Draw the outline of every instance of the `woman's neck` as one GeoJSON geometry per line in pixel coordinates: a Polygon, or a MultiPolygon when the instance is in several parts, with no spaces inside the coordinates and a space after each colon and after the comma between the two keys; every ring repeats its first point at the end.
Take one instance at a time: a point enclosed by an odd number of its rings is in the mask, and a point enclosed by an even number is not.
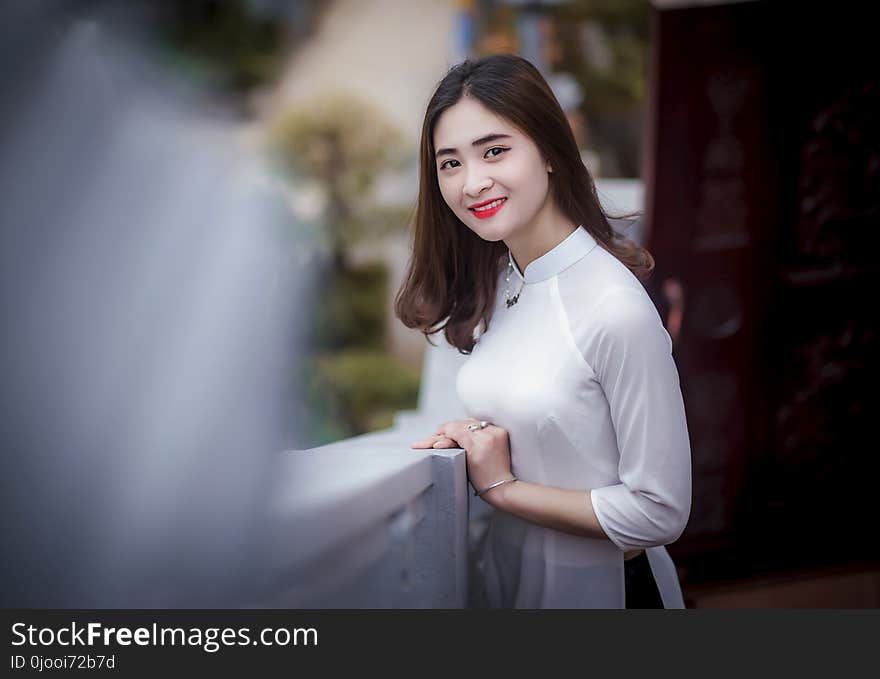
{"type": "Polygon", "coordinates": [[[573,233],[578,226],[574,224],[557,210],[550,209],[546,214],[540,213],[529,227],[509,236],[504,241],[509,248],[516,264],[520,271],[524,274],[527,266],[533,261],[551,250],[573,233]]]}

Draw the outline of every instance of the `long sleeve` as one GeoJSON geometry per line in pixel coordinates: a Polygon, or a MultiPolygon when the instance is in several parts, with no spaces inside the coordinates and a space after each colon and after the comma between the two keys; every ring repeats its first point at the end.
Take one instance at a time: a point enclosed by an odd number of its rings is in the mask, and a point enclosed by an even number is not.
{"type": "Polygon", "coordinates": [[[689,518],[691,503],[691,458],[686,419],[677,370],[671,354],[671,340],[649,298],[638,289],[615,288],[604,296],[591,315],[595,332],[588,345],[585,357],[592,367],[607,399],[619,449],[619,484],[591,489],[591,502],[598,520],[612,542],[623,551],[673,543],[683,531],[689,518]]]}

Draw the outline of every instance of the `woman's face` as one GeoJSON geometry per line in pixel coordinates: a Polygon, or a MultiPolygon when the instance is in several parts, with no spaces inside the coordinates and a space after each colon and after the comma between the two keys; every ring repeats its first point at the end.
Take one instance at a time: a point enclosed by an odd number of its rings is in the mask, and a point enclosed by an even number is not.
{"type": "Polygon", "coordinates": [[[445,202],[459,219],[484,240],[497,241],[522,232],[532,224],[549,199],[549,167],[532,139],[501,117],[490,111],[474,98],[465,96],[441,114],[435,126],[434,135],[435,162],[440,190],[445,202]],[[483,210],[474,208],[501,200],[498,206],[483,210]]]}

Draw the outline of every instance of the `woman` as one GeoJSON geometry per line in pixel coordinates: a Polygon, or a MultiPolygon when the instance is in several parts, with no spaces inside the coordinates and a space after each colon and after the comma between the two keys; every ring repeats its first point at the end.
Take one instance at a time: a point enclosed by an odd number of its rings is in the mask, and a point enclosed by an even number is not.
{"type": "Polygon", "coordinates": [[[422,130],[420,188],[415,217],[413,258],[396,300],[396,313],[407,326],[419,328],[428,336],[442,329],[448,342],[470,356],[457,375],[457,391],[471,419],[447,422],[413,448],[465,448],[469,479],[477,495],[494,506],[483,556],[485,597],[491,607],[550,608],[684,608],[676,572],[665,546],[682,534],[691,508],[690,448],[677,371],[671,355],[671,340],[639,279],[654,267],[650,254],[612,231],[564,114],[544,79],[528,61],[512,55],[495,55],[455,66],[441,81],[428,106],[422,130]]]}

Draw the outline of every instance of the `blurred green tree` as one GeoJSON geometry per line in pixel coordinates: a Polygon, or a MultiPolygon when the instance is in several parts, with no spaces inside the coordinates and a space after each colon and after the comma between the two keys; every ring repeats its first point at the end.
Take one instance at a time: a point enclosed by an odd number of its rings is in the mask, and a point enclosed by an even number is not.
{"type": "Polygon", "coordinates": [[[179,71],[186,73],[195,80],[215,88],[242,95],[256,87],[268,84],[277,79],[283,66],[287,50],[292,47],[289,27],[283,15],[262,13],[255,10],[250,3],[240,0],[169,0],[155,6],[159,19],[159,31],[165,55],[179,71]]]}
{"type": "Polygon", "coordinates": [[[412,153],[401,134],[375,106],[347,94],[324,94],[287,111],[269,132],[271,153],[280,166],[285,169],[294,188],[306,181],[318,186],[324,198],[323,214],[319,220],[328,244],[329,262],[319,283],[320,299],[310,322],[313,330],[311,349],[303,377],[312,414],[303,447],[311,447],[392,425],[394,411],[416,406],[420,375],[386,352],[386,332],[388,272],[383,262],[353,265],[351,250],[368,239],[375,239],[405,227],[409,216],[407,208],[377,204],[374,195],[376,182],[383,173],[404,168],[412,161],[412,153]]]}
{"type": "Polygon", "coordinates": [[[592,142],[598,146],[605,158],[613,161],[614,175],[634,177],[640,175],[643,118],[647,87],[647,71],[650,41],[650,5],[643,0],[572,0],[557,8],[554,22],[561,45],[562,59],[556,68],[574,74],[586,95],[580,108],[591,128],[592,142]]]}
{"type": "Polygon", "coordinates": [[[324,193],[325,201],[324,225],[328,232],[334,264],[339,271],[347,268],[347,252],[364,238],[380,236],[405,225],[406,211],[376,205],[373,194],[376,181],[383,172],[402,169],[411,161],[412,152],[400,131],[388,122],[385,116],[370,103],[348,94],[327,94],[315,98],[287,112],[274,127],[271,133],[271,143],[276,156],[291,173],[293,178],[316,182],[324,193]]]}

